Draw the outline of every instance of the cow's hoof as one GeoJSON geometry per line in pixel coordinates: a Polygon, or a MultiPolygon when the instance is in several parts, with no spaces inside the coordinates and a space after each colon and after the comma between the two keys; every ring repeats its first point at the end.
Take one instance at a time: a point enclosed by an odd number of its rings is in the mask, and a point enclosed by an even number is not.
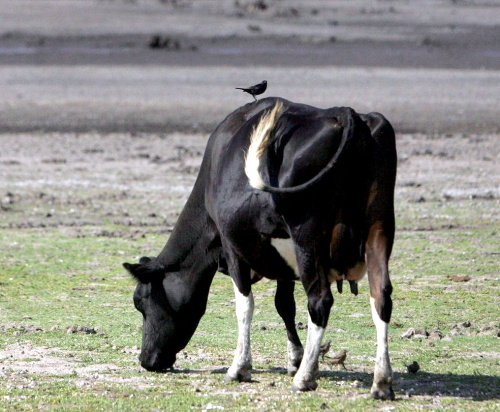
{"type": "Polygon", "coordinates": [[[287,372],[289,376],[294,377],[299,369],[301,362],[301,358],[298,360],[289,360],[287,367],[287,372]]]}
{"type": "Polygon", "coordinates": [[[371,390],[371,394],[372,398],[382,400],[393,400],[395,399],[395,395],[392,386],[382,388],[374,385],[371,390]]]}
{"type": "Polygon", "coordinates": [[[294,377],[300,367],[303,356],[304,351],[302,345],[295,345],[288,340],[288,357],[287,372],[289,376],[294,377]]]}
{"type": "Polygon", "coordinates": [[[225,375],[224,380],[225,383],[236,382],[250,382],[251,380],[251,374],[249,371],[245,372],[241,371],[233,375],[228,373],[225,375]]]}
{"type": "Polygon", "coordinates": [[[317,389],[318,385],[316,381],[310,381],[308,382],[301,382],[300,384],[296,384],[294,383],[292,387],[292,391],[301,391],[299,392],[313,391],[317,389]]]}

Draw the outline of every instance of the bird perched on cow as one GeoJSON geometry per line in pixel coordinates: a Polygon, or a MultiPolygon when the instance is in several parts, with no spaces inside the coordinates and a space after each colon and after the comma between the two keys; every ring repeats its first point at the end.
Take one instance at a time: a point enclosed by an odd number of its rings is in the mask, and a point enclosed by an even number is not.
{"type": "Polygon", "coordinates": [[[255,101],[257,101],[256,95],[260,95],[264,93],[266,91],[267,87],[267,82],[268,81],[264,80],[262,82],[253,86],[251,86],[247,88],[242,88],[238,87],[235,89],[238,89],[250,94],[254,97],[255,101]]]}

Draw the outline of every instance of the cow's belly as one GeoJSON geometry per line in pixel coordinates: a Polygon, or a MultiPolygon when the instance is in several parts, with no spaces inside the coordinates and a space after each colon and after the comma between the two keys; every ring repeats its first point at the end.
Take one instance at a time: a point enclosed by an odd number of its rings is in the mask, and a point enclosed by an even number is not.
{"type": "MultiPolygon", "coordinates": [[[[291,239],[272,239],[271,243],[288,264],[294,271],[297,276],[299,276],[299,271],[296,256],[294,245],[291,239]]],[[[365,262],[359,262],[352,268],[348,269],[347,274],[342,274],[332,268],[329,273],[329,281],[332,282],[339,280],[359,281],[366,275],[366,266],[365,262]]]]}

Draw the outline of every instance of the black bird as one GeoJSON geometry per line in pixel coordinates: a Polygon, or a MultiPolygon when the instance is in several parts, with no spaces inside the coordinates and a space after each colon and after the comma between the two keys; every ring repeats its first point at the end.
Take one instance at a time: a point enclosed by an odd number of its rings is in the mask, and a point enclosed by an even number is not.
{"type": "Polygon", "coordinates": [[[417,361],[415,361],[411,364],[406,366],[409,373],[415,374],[419,371],[420,367],[420,366],[417,361]]]}
{"type": "Polygon", "coordinates": [[[238,87],[235,89],[239,89],[245,92],[251,94],[254,98],[256,102],[257,100],[254,96],[262,94],[266,91],[267,87],[267,82],[268,81],[264,80],[262,82],[256,85],[248,87],[249,88],[242,88],[238,87]]]}

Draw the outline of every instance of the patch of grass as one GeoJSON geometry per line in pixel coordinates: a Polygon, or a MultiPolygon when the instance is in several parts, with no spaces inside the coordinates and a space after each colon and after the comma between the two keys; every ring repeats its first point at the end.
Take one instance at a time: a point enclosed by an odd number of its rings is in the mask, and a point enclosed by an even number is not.
{"type": "MultiPolygon", "coordinates": [[[[252,330],[254,383],[223,384],[223,373],[230,364],[236,344],[236,323],[230,279],[219,274],[214,278],[207,311],[189,345],[180,353],[174,373],[154,374],[142,370],[137,361],[141,337],[141,316],[131,304],[134,284],[121,267],[121,261],[135,261],[140,256],[160,250],[164,242],[163,236],[153,235],[135,239],[91,235],[94,228],[89,227],[84,235],[58,229],[0,230],[0,241],[4,258],[0,276],[0,410],[201,410],[220,406],[228,410],[318,410],[327,406],[332,410],[346,411],[390,408],[399,411],[444,408],[455,410],[498,410],[500,395],[500,355],[498,348],[499,275],[497,257],[497,227],[475,227],[445,229],[435,228],[431,231],[401,230],[397,235],[391,269],[394,286],[394,312],[390,335],[390,348],[395,376],[396,402],[376,402],[369,398],[375,350],[375,332],[369,309],[367,281],[360,282],[360,296],[336,293],[326,338],[332,340],[332,351],[348,349],[347,370],[322,362],[318,390],[311,393],[290,392],[291,380],[282,369],[286,364],[286,331],[274,308],[275,282],[261,281],[254,288],[256,308],[252,330]],[[441,331],[445,339],[402,339],[401,335],[410,327],[441,331]],[[89,326],[97,333],[67,333],[66,328],[72,325],[89,326]],[[409,374],[405,367],[417,360],[421,370],[416,374],[409,374]],[[453,282],[448,275],[471,275],[469,282],[453,282]]],[[[306,302],[302,286],[296,284],[297,320],[307,324],[306,302]]],[[[304,343],[306,330],[299,330],[304,343]]]]}
{"type": "Polygon", "coordinates": [[[446,200],[442,198],[438,198],[421,202],[399,201],[396,207],[396,214],[399,230],[405,230],[426,231],[444,229],[475,229],[482,228],[486,230],[495,228],[498,232],[498,210],[500,203],[499,199],[484,200],[486,199],[468,199],[446,200]]]}

